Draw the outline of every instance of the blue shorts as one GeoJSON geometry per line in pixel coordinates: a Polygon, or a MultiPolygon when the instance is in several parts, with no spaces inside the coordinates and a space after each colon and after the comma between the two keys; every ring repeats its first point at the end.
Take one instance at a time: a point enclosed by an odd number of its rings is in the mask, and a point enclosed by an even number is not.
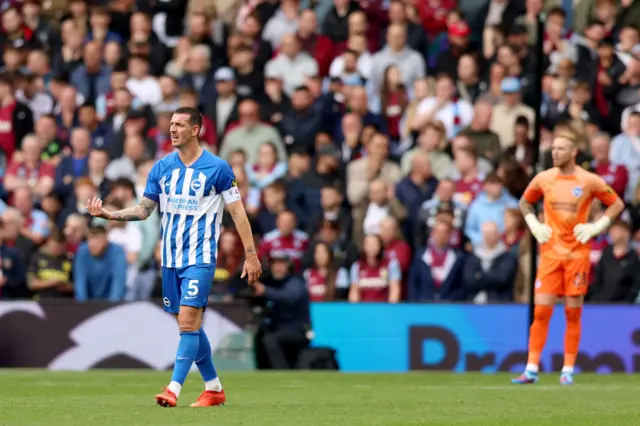
{"type": "Polygon", "coordinates": [[[199,308],[204,308],[207,304],[209,294],[212,286],[215,269],[215,265],[194,265],[178,268],[172,268],[162,267],[162,283],[164,310],[174,314],[178,314],[181,305],[189,306],[199,308]]]}

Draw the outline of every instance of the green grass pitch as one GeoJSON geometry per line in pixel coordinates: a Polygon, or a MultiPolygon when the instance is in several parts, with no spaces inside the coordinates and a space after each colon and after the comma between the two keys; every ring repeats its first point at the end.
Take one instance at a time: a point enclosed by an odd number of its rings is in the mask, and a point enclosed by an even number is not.
{"type": "Polygon", "coordinates": [[[170,372],[130,371],[98,371],[74,373],[63,373],[34,370],[0,370],[0,426],[28,426],[35,425],[58,426],[105,426],[252,425],[304,426],[325,425],[345,426],[352,425],[536,425],[640,425],[640,376],[612,375],[607,376],[577,375],[575,387],[560,387],[557,374],[543,376],[536,386],[515,386],[510,384],[510,375],[453,374],[449,373],[370,374],[308,373],[220,373],[229,399],[224,407],[194,409],[187,407],[200,394],[202,385],[197,372],[190,375],[184,387],[178,408],[162,408],[155,405],[154,396],[169,380],[170,372]]]}

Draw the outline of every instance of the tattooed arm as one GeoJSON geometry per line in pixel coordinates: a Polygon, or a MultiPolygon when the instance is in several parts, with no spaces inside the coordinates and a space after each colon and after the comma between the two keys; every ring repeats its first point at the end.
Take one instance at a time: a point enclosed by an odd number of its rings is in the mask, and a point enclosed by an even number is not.
{"type": "Polygon", "coordinates": [[[109,220],[122,221],[139,221],[147,219],[155,209],[157,206],[157,202],[145,197],[143,197],[138,205],[120,210],[111,212],[106,210],[102,207],[102,201],[96,198],[89,200],[87,207],[91,215],[109,220]]]}

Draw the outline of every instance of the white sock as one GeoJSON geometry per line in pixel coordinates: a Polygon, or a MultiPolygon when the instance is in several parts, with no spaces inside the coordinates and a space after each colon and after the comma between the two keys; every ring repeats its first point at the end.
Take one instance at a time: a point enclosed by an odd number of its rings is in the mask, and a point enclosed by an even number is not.
{"type": "Polygon", "coordinates": [[[532,364],[527,364],[526,367],[526,371],[532,372],[534,373],[538,373],[538,369],[539,369],[538,365],[532,364]]]}
{"type": "Polygon", "coordinates": [[[561,372],[564,373],[573,373],[574,369],[574,367],[572,366],[564,366],[561,372]]]}
{"type": "Polygon", "coordinates": [[[218,392],[222,391],[222,386],[220,381],[218,377],[215,378],[209,381],[205,382],[205,389],[209,391],[214,391],[218,392]]]}
{"type": "Polygon", "coordinates": [[[168,386],[168,390],[169,390],[175,394],[177,399],[179,397],[182,386],[177,382],[173,381],[172,380],[168,386]]]}

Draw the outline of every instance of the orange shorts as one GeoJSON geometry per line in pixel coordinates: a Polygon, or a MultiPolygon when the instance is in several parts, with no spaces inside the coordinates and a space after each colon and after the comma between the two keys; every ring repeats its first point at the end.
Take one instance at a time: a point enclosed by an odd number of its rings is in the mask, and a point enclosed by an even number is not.
{"type": "Polygon", "coordinates": [[[542,256],[540,258],[535,286],[535,292],[542,294],[552,294],[558,296],[577,296],[586,295],[588,289],[589,275],[591,266],[589,256],[582,258],[558,259],[542,256]]]}

